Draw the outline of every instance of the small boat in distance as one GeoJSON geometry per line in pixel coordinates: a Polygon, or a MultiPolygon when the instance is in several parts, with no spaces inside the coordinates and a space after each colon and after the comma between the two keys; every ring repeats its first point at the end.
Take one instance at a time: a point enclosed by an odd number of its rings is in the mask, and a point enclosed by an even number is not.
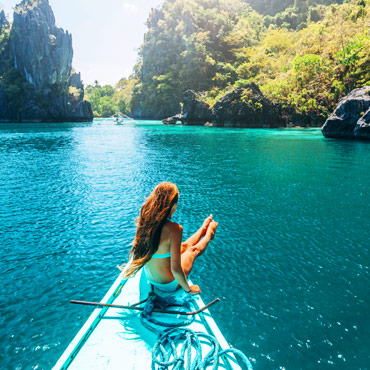
{"type": "MultiPolygon", "coordinates": [[[[69,370],[74,369],[79,370],[102,369],[106,370],[119,369],[133,370],[137,369],[148,370],[152,368],[152,351],[157,345],[158,335],[145,327],[140,318],[140,311],[134,311],[141,303],[142,299],[147,297],[152,288],[144,273],[140,270],[135,277],[128,279],[123,278],[124,271],[120,274],[103,299],[100,303],[88,302],[84,303],[94,305],[103,304],[101,308],[95,308],[90,317],[66,349],[52,370],[69,370]],[[110,306],[115,305],[135,307],[129,310],[110,306]]],[[[184,330],[189,329],[204,336],[213,336],[215,342],[219,344],[219,350],[231,349],[207,308],[217,300],[205,306],[200,296],[196,295],[193,302],[194,311],[185,313],[188,315],[194,315],[194,320],[184,330]]],[[[233,353],[227,353],[220,355],[218,369],[238,370],[242,369],[233,353]]],[[[153,310],[153,318],[166,323],[178,320],[181,315],[165,313],[159,310],[153,310]]],[[[203,357],[210,351],[209,345],[200,340],[203,357]]],[[[166,293],[179,298],[186,296],[181,288],[174,293],[166,293]]],[[[197,357],[191,347],[192,358],[197,357]]],[[[247,369],[251,370],[253,365],[248,364],[247,369]]],[[[75,301],[71,303],[83,303],[75,301]]],[[[81,310],[87,309],[81,306],[81,310]]]]}
{"type": "Polygon", "coordinates": [[[129,122],[133,122],[138,123],[134,119],[124,114],[119,111],[118,112],[110,117],[108,118],[113,118],[114,122],[118,123],[116,124],[121,124],[125,122],[125,121],[129,122]]]}

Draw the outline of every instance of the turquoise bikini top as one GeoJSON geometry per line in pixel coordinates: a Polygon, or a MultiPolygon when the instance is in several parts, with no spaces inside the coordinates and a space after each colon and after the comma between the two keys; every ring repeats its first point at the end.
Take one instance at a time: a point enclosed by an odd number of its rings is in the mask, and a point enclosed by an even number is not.
{"type": "MultiPolygon", "coordinates": [[[[157,253],[153,254],[151,258],[156,258],[160,259],[163,258],[167,258],[171,256],[171,252],[170,252],[163,254],[159,254],[157,253]]],[[[167,218],[168,221],[171,221],[169,220],[171,219],[167,218]]]]}
{"type": "Polygon", "coordinates": [[[161,254],[157,254],[157,253],[152,255],[152,258],[167,258],[171,256],[171,252],[167,252],[169,253],[161,254]]]}

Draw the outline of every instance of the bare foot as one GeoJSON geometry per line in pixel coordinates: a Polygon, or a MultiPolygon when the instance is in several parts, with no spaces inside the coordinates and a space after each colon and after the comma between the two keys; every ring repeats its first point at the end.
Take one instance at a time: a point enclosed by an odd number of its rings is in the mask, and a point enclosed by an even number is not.
{"type": "Polygon", "coordinates": [[[203,233],[205,234],[212,220],[213,216],[212,214],[208,216],[204,221],[202,225],[203,233]]]}
{"type": "Polygon", "coordinates": [[[210,240],[212,240],[214,239],[216,230],[218,226],[218,224],[217,222],[212,220],[209,225],[209,226],[207,230],[207,236],[209,236],[210,240]]]}

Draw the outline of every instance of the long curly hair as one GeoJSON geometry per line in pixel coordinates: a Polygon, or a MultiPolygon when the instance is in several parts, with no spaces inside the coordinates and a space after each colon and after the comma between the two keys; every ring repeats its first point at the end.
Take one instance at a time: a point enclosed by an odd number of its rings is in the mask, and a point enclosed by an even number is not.
{"type": "Polygon", "coordinates": [[[134,276],[152,256],[158,249],[162,229],[164,224],[169,217],[173,206],[177,203],[179,196],[178,188],[175,184],[168,182],[162,182],[156,186],[141,208],[140,215],[136,221],[137,223],[137,229],[132,248],[129,253],[129,258],[133,258],[126,270],[124,277],[127,278],[134,276]]]}

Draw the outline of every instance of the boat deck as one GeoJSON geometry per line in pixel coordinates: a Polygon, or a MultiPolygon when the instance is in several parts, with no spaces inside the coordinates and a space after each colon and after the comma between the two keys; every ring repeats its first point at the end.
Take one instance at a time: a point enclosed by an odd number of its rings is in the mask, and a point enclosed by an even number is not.
{"type": "MultiPolygon", "coordinates": [[[[151,369],[152,357],[152,350],[158,335],[147,329],[141,324],[138,311],[134,311],[115,308],[95,309],[87,321],[67,348],[53,369],[55,370],[76,369],[80,370],[87,369],[111,370],[116,369],[151,369]]],[[[150,290],[150,285],[140,272],[133,278],[124,281],[122,272],[101,302],[123,305],[133,304],[145,298],[150,290]]],[[[187,327],[193,330],[210,334],[216,337],[223,350],[230,347],[207,309],[197,315],[194,322],[187,327]]],[[[219,369],[241,369],[231,354],[221,358],[219,369]]],[[[152,315],[161,315],[162,322],[165,315],[167,320],[176,320],[178,315],[159,314],[152,315]]],[[[195,296],[197,309],[205,306],[199,295],[195,296]]],[[[208,352],[207,344],[202,342],[202,351],[208,352]]],[[[180,289],[175,293],[180,296],[184,290],[180,289]]]]}

